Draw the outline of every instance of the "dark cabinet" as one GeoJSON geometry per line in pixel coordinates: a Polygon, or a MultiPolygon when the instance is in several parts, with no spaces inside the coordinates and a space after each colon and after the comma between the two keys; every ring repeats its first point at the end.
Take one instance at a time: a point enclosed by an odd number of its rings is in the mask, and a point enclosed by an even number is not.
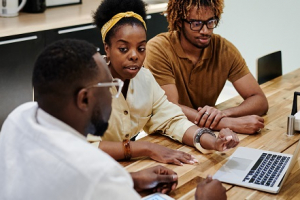
{"type": "Polygon", "coordinates": [[[168,23],[166,17],[167,16],[162,13],[155,13],[151,14],[148,14],[147,17],[147,22],[146,20],[147,28],[147,40],[149,40],[153,37],[160,33],[169,31],[168,30],[168,23]]]}
{"type": "Polygon", "coordinates": [[[85,40],[93,44],[97,47],[100,48],[100,53],[103,54],[105,53],[103,46],[101,34],[99,29],[94,26],[96,25],[89,24],[85,24],[85,25],[69,27],[62,28],[45,31],[45,37],[46,45],[50,44],[58,40],[69,38],[70,39],[76,39],[85,40]]]}
{"type": "Polygon", "coordinates": [[[44,38],[41,33],[33,33],[31,34],[27,34],[8,37],[4,37],[0,38],[0,92],[1,96],[0,113],[0,127],[1,127],[5,119],[10,112],[15,108],[21,104],[33,100],[33,93],[31,81],[32,73],[33,68],[35,59],[44,47],[44,38]]]}

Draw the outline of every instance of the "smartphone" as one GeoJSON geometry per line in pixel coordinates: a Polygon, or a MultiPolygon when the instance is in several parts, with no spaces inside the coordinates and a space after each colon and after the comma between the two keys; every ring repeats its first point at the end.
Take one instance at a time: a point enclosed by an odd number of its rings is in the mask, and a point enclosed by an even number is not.
{"type": "Polygon", "coordinates": [[[159,193],[155,193],[144,197],[144,198],[141,199],[143,200],[175,200],[169,196],[165,194],[159,193]]]}

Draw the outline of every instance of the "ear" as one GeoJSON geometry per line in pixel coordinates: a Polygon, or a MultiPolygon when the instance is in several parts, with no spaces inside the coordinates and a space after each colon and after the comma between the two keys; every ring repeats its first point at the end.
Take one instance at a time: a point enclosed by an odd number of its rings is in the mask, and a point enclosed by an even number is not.
{"type": "Polygon", "coordinates": [[[110,48],[108,44],[106,42],[104,45],[104,49],[106,53],[106,56],[109,57],[110,57],[110,48]]]}
{"type": "Polygon", "coordinates": [[[177,25],[181,28],[179,29],[182,29],[182,21],[177,21],[177,25]]]}
{"type": "Polygon", "coordinates": [[[80,90],[77,95],[76,104],[79,109],[85,111],[87,111],[89,106],[89,91],[85,88],[84,88],[80,90]]]}

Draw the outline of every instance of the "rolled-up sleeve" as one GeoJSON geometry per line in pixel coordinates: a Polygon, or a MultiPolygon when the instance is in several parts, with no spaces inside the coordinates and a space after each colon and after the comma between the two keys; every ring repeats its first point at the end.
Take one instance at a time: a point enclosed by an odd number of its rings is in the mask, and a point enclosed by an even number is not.
{"type": "Polygon", "coordinates": [[[150,119],[146,124],[144,128],[145,132],[150,134],[158,131],[167,136],[177,141],[181,142],[184,134],[188,128],[194,125],[193,123],[189,121],[182,111],[180,107],[168,101],[164,91],[158,84],[155,80],[151,74],[151,78],[153,93],[153,100],[152,115],[150,119]]]}

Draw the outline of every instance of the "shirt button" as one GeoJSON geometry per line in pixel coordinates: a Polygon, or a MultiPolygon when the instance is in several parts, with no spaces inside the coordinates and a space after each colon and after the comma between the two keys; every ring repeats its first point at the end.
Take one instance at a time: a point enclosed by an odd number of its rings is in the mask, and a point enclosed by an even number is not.
{"type": "Polygon", "coordinates": [[[125,137],[128,138],[129,136],[129,134],[126,134],[125,137]]]}
{"type": "Polygon", "coordinates": [[[126,116],[128,113],[128,111],[125,110],[124,113],[126,116]]]}

